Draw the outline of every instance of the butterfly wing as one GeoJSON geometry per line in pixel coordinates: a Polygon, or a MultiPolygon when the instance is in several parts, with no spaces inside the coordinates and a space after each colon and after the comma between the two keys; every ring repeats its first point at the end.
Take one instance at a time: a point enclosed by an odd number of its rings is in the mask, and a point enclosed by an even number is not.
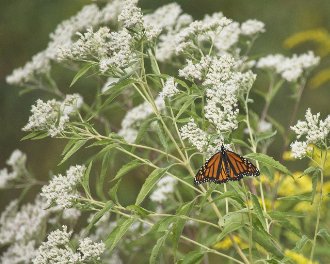
{"type": "Polygon", "coordinates": [[[233,181],[241,179],[244,176],[259,176],[260,174],[259,170],[248,160],[241,156],[231,151],[226,151],[227,158],[229,170],[229,174],[230,180],[234,180],[233,181]]]}
{"type": "Polygon", "coordinates": [[[197,173],[193,182],[197,185],[201,183],[208,182],[223,183],[228,181],[229,180],[228,175],[226,171],[226,161],[221,152],[218,152],[209,159],[201,168],[197,173]]]}

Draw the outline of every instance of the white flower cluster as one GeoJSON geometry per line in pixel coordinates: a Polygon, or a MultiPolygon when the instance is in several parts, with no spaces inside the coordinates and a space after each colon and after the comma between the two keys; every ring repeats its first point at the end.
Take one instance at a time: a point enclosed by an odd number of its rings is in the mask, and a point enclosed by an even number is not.
{"type": "Polygon", "coordinates": [[[105,246],[103,242],[96,243],[91,241],[89,238],[85,238],[79,241],[79,246],[76,252],[70,247],[70,240],[72,233],[67,231],[67,226],[62,226],[63,231],[59,229],[52,232],[48,235],[46,242],[43,242],[39,248],[35,258],[33,260],[33,264],[58,263],[89,263],[90,261],[94,261],[99,260],[101,255],[105,251],[105,246]]]}
{"type": "Polygon", "coordinates": [[[6,188],[16,181],[18,181],[22,179],[23,178],[28,176],[28,173],[26,167],[26,155],[19,150],[14,150],[11,155],[9,159],[7,160],[6,164],[11,167],[11,172],[8,171],[7,168],[0,170],[0,189],[6,188]]]}
{"type": "Polygon", "coordinates": [[[163,177],[157,182],[155,190],[154,190],[150,196],[150,199],[155,202],[160,203],[161,203],[167,200],[169,194],[174,192],[174,188],[177,183],[177,180],[171,176],[167,175],[163,177]]]}
{"type": "Polygon", "coordinates": [[[49,206],[54,203],[62,208],[69,208],[73,206],[73,202],[78,198],[79,198],[79,194],[76,189],[77,186],[82,179],[85,172],[85,166],[78,165],[74,166],[71,166],[67,171],[65,176],[59,174],[58,176],[54,176],[48,185],[42,187],[42,191],[40,195],[46,198],[49,206]]]}
{"type": "Polygon", "coordinates": [[[140,8],[136,6],[138,2],[138,0],[125,0],[123,6],[122,10],[118,17],[118,21],[123,23],[125,28],[131,28],[137,25],[141,25],[143,22],[143,16],[140,8]]]}
{"type": "Polygon", "coordinates": [[[231,55],[224,55],[218,58],[214,57],[211,64],[203,84],[209,88],[206,91],[207,101],[205,107],[205,117],[214,124],[219,133],[224,132],[231,131],[237,128],[237,116],[239,112],[237,107],[238,103],[238,95],[241,90],[246,90],[252,87],[252,85],[255,79],[255,75],[250,71],[243,73],[236,70],[237,62],[231,55]]]}
{"type": "Polygon", "coordinates": [[[224,28],[229,25],[232,21],[223,16],[210,19],[211,18],[207,16],[204,20],[200,21],[196,21],[192,22],[189,26],[181,30],[176,36],[176,54],[181,53],[185,51],[190,48],[195,47],[196,37],[198,42],[200,42],[209,39],[213,39],[213,37],[220,33],[224,28]]]}
{"type": "Polygon", "coordinates": [[[185,67],[181,69],[179,69],[179,76],[180,76],[188,80],[197,80],[201,81],[204,78],[207,71],[210,66],[212,59],[210,56],[204,56],[199,62],[195,63],[194,64],[191,60],[187,60],[187,63],[185,67]]]}
{"type": "Polygon", "coordinates": [[[292,153],[295,158],[300,158],[304,157],[307,153],[309,144],[326,143],[330,130],[330,116],[329,114],[325,120],[320,120],[320,112],[315,115],[312,114],[310,109],[307,109],[305,116],[306,121],[299,120],[296,125],[290,128],[296,133],[298,140],[305,136],[305,140],[301,141],[296,141],[291,144],[291,149],[292,153]]]}
{"type": "Polygon", "coordinates": [[[59,48],[68,48],[72,43],[72,37],[79,31],[84,30],[87,28],[99,25],[99,24],[112,22],[117,20],[118,15],[121,11],[121,6],[122,4],[120,0],[115,0],[109,3],[101,10],[94,4],[84,6],[76,15],[60,23],[57,27],[54,32],[50,34],[50,41],[46,49],[33,56],[31,61],[27,63],[23,67],[15,69],[11,75],[7,76],[6,81],[10,84],[20,85],[35,81],[36,77],[49,72],[51,65],[51,61],[56,60],[57,54],[59,48]]]}
{"type": "Polygon", "coordinates": [[[130,61],[134,58],[132,53],[131,46],[132,37],[131,36],[126,29],[116,32],[110,32],[110,29],[106,27],[101,27],[97,32],[93,32],[93,28],[89,28],[85,34],[78,33],[80,39],[68,47],[59,48],[58,59],[62,60],[66,59],[75,60],[97,59],[99,62],[100,71],[104,72],[112,66],[122,68],[127,66],[130,61]]]}
{"type": "Polygon", "coordinates": [[[146,29],[151,26],[157,29],[157,27],[162,34],[159,37],[156,49],[156,56],[157,60],[162,61],[166,61],[174,55],[176,47],[176,36],[181,29],[189,25],[193,20],[191,16],[186,14],[182,14],[182,10],[180,6],[176,3],[172,3],[167,5],[166,5],[159,8],[152,13],[148,14],[143,17],[144,23],[146,29]]]}
{"type": "Polygon", "coordinates": [[[257,68],[273,70],[278,74],[280,74],[282,78],[289,82],[294,82],[298,80],[305,72],[311,69],[319,64],[320,58],[315,56],[313,52],[309,51],[310,52],[304,54],[298,55],[294,54],[291,58],[285,57],[281,54],[269,55],[260,59],[259,60],[256,65],[257,68]]]}
{"type": "Polygon", "coordinates": [[[170,98],[174,96],[175,94],[179,93],[179,90],[177,88],[177,84],[174,79],[175,78],[171,77],[167,79],[163,87],[163,89],[161,93],[160,92],[160,97],[164,99],[166,98],[170,98]]]}
{"type": "Polygon", "coordinates": [[[26,243],[17,243],[10,246],[3,254],[0,258],[0,262],[3,264],[27,264],[31,263],[32,259],[35,258],[37,252],[35,248],[35,241],[30,241],[25,244],[26,243]]]}
{"type": "Polygon", "coordinates": [[[204,131],[200,129],[194,121],[195,120],[191,119],[190,122],[183,126],[180,130],[180,134],[183,140],[184,139],[188,139],[189,142],[193,145],[201,152],[203,152],[208,144],[208,135],[204,131]]]}
{"type": "Polygon", "coordinates": [[[48,212],[44,210],[45,206],[44,202],[38,197],[33,204],[24,204],[18,212],[18,201],[16,200],[12,201],[6,208],[3,212],[0,218],[0,244],[3,245],[18,242],[27,242],[32,240],[37,237],[37,235],[41,228],[45,224],[45,220],[48,216],[48,212]]]}
{"type": "Polygon", "coordinates": [[[192,18],[185,14],[180,15],[182,11],[180,7],[176,4],[169,4],[155,11],[153,14],[145,16],[144,20],[150,24],[154,20],[154,24],[163,30],[163,34],[160,35],[156,52],[156,56],[159,61],[165,61],[170,59],[175,54],[186,52],[191,48],[196,48],[196,45],[200,46],[205,41],[211,42],[217,52],[220,54],[226,53],[231,49],[235,49],[235,44],[237,44],[241,35],[252,37],[265,31],[264,27],[264,23],[256,20],[249,20],[245,22],[240,26],[240,24],[227,18],[220,12],[205,16],[202,20],[192,22],[192,18]]]}
{"type": "Polygon", "coordinates": [[[46,102],[39,99],[37,100],[36,105],[33,105],[31,110],[32,114],[29,118],[28,124],[23,127],[23,131],[47,131],[50,136],[54,137],[58,135],[63,132],[68,121],[70,116],[82,106],[83,100],[81,96],[77,94],[73,94],[71,95],[67,95],[63,101],[57,101],[53,99],[46,102]]]}
{"type": "MultiPolygon", "coordinates": [[[[129,111],[128,111],[123,119],[121,124],[121,128],[118,133],[118,134],[124,138],[127,142],[132,143],[134,142],[138,133],[137,129],[141,122],[142,121],[144,120],[152,114],[153,114],[153,110],[149,102],[145,102],[133,108],[129,111]]],[[[160,95],[155,99],[155,103],[158,110],[161,111],[165,109],[165,104],[163,99],[160,95]]]]}
{"type": "Polygon", "coordinates": [[[241,29],[241,34],[244,35],[251,36],[256,35],[256,34],[265,32],[265,25],[263,22],[253,19],[249,20],[248,20],[243,23],[242,22],[241,29]]]}

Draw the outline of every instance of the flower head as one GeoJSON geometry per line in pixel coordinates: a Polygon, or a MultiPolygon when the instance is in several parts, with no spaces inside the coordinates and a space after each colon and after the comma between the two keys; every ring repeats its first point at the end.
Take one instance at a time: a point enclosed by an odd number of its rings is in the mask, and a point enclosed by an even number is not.
{"type": "Polygon", "coordinates": [[[125,0],[124,3],[124,5],[122,10],[118,17],[118,21],[123,23],[125,28],[131,28],[137,25],[142,24],[143,14],[142,16],[141,10],[140,8],[136,6],[138,1],[139,0],[125,0]]]}
{"type": "Polygon", "coordinates": [[[290,58],[285,57],[279,54],[269,55],[265,57],[260,59],[256,64],[257,68],[268,69],[274,70],[281,75],[283,79],[287,80],[289,82],[294,82],[298,80],[305,72],[318,65],[320,59],[314,55],[314,53],[310,51],[310,52],[303,54],[299,55],[294,55],[290,58]]]}
{"type": "Polygon", "coordinates": [[[160,97],[164,99],[166,98],[170,98],[172,97],[180,91],[177,88],[177,82],[176,84],[173,77],[171,77],[167,79],[163,87],[163,89],[161,93],[160,92],[160,97]]]}
{"type": "Polygon", "coordinates": [[[200,129],[197,125],[193,119],[191,119],[190,122],[183,126],[180,130],[180,136],[184,139],[188,139],[190,143],[196,147],[200,152],[203,152],[208,143],[208,137],[207,133],[200,129]]]}
{"type": "Polygon", "coordinates": [[[68,208],[72,207],[73,203],[80,196],[76,190],[77,186],[83,177],[85,170],[85,166],[75,165],[77,166],[71,166],[67,171],[65,176],[61,175],[55,176],[53,178],[48,185],[42,187],[41,195],[47,199],[48,205],[55,203],[62,208],[68,208]]]}
{"type": "Polygon", "coordinates": [[[37,100],[36,105],[33,105],[31,110],[32,114],[29,118],[29,121],[23,128],[24,131],[47,131],[50,136],[54,137],[58,135],[64,131],[66,125],[69,121],[69,117],[81,106],[83,101],[80,95],[76,94],[71,95],[67,95],[64,101],[60,102],[53,99],[46,102],[43,102],[41,99],[37,100]]]}
{"type": "Polygon", "coordinates": [[[263,22],[253,19],[252,20],[248,20],[243,23],[242,22],[241,29],[241,34],[249,36],[257,35],[256,34],[265,32],[265,26],[263,22]]]}
{"type": "Polygon", "coordinates": [[[320,112],[315,115],[312,114],[310,109],[307,109],[305,116],[306,121],[299,120],[296,125],[290,128],[296,133],[298,139],[302,140],[303,137],[305,141],[296,141],[290,145],[291,147],[292,153],[295,158],[300,158],[304,157],[307,153],[309,143],[310,144],[318,144],[326,141],[330,131],[330,116],[329,114],[325,120],[320,120],[320,112]]]}

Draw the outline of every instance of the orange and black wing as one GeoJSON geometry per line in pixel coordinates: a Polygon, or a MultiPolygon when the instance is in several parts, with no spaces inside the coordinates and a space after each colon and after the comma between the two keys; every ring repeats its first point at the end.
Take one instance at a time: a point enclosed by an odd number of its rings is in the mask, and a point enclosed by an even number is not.
{"type": "Polygon", "coordinates": [[[219,184],[222,183],[226,182],[229,180],[226,167],[227,166],[226,161],[221,152],[218,152],[209,159],[201,168],[197,173],[195,177],[194,182],[196,185],[206,182],[214,182],[219,184]]]}
{"type": "Polygon", "coordinates": [[[259,176],[260,174],[259,170],[248,160],[241,156],[231,151],[226,151],[227,160],[229,169],[229,174],[230,180],[234,181],[239,180],[244,176],[259,176]]]}

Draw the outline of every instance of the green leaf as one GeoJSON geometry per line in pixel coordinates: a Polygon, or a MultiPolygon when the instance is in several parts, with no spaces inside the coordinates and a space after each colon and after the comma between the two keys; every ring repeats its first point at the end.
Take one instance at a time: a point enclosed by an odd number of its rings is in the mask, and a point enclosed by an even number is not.
{"type": "Polygon", "coordinates": [[[250,158],[260,162],[268,166],[274,167],[276,169],[286,174],[291,175],[293,174],[283,165],[279,162],[275,160],[271,157],[265,154],[259,153],[251,153],[247,155],[245,155],[246,158],[250,158]]]}
{"type": "Polygon", "coordinates": [[[105,95],[107,95],[106,99],[102,105],[101,104],[100,109],[102,109],[107,106],[109,106],[112,101],[117,97],[118,97],[123,90],[128,86],[136,82],[136,80],[132,79],[128,78],[130,79],[125,79],[121,81],[119,81],[113,86],[109,89],[104,92],[105,95]]]}
{"type": "Polygon", "coordinates": [[[188,220],[179,216],[185,216],[189,215],[190,212],[193,207],[194,203],[194,200],[185,204],[180,208],[177,210],[176,214],[177,218],[173,225],[172,231],[173,231],[172,237],[173,239],[173,246],[175,251],[177,248],[180,237],[184,228],[185,223],[188,220]]]}
{"type": "Polygon", "coordinates": [[[254,228],[253,231],[253,237],[254,241],[264,248],[264,249],[270,253],[271,253],[277,257],[283,257],[283,255],[280,250],[277,246],[272,240],[272,238],[268,233],[263,230],[259,230],[258,228],[254,228]]]}
{"type": "Polygon", "coordinates": [[[121,183],[122,178],[120,178],[112,188],[111,187],[108,193],[111,199],[115,201],[115,202],[119,204],[118,196],[117,195],[119,187],[121,183]]]}
{"type": "Polygon", "coordinates": [[[297,241],[295,247],[294,246],[293,251],[298,252],[298,253],[301,252],[304,247],[307,243],[311,241],[306,235],[303,235],[301,239],[297,241]]]}
{"type": "Polygon", "coordinates": [[[149,211],[139,206],[135,205],[130,205],[125,208],[137,214],[141,217],[143,217],[143,218],[149,215],[150,213],[149,211]]]}
{"type": "Polygon", "coordinates": [[[186,98],[185,102],[181,107],[175,118],[177,120],[184,112],[185,111],[187,110],[194,101],[196,98],[195,96],[191,96],[187,98],[186,98]]]}
{"type": "Polygon", "coordinates": [[[306,193],[304,194],[295,195],[283,197],[276,198],[279,200],[300,201],[311,201],[311,193],[306,193]]]}
{"type": "Polygon", "coordinates": [[[245,147],[249,149],[250,147],[247,143],[247,142],[242,140],[233,138],[232,141],[232,143],[237,144],[238,144],[245,147]]]}
{"type": "Polygon", "coordinates": [[[305,175],[310,175],[317,171],[319,171],[319,168],[315,166],[311,166],[306,169],[304,171],[299,177],[300,178],[304,176],[305,175]]]}
{"type": "Polygon", "coordinates": [[[148,194],[159,179],[166,173],[167,169],[168,168],[157,168],[150,174],[144,183],[137,197],[135,205],[140,205],[145,198],[147,194],[148,194]]]}
{"type": "Polygon", "coordinates": [[[161,126],[163,125],[158,122],[157,122],[155,126],[156,126],[156,130],[159,138],[162,145],[165,150],[166,152],[168,148],[167,138],[166,140],[166,138],[163,127],[161,126]]]}
{"type": "Polygon", "coordinates": [[[172,224],[176,219],[177,218],[173,215],[171,215],[169,216],[163,217],[162,219],[155,223],[152,227],[148,232],[149,234],[163,232],[168,231],[169,229],[170,224],[172,224]]]}
{"type": "Polygon", "coordinates": [[[90,162],[84,174],[84,176],[82,180],[82,183],[81,183],[84,189],[86,194],[90,194],[90,190],[89,183],[90,173],[92,165],[92,162],[90,162]]]}
{"type": "Polygon", "coordinates": [[[203,258],[205,253],[204,253],[200,251],[192,251],[187,254],[186,254],[184,258],[177,263],[180,264],[196,264],[200,263],[203,258]]]}
{"type": "Polygon", "coordinates": [[[317,170],[312,177],[312,187],[311,200],[311,204],[313,204],[315,195],[317,190],[318,176],[317,170]]]}
{"type": "Polygon", "coordinates": [[[112,181],[116,180],[120,178],[126,174],[130,171],[142,165],[141,161],[137,160],[134,160],[126,164],[120,168],[115,176],[112,180],[112,181]]]}
{"type": "Polygon", "coordinates": [[[251,196],[253,205],[253,209],[255,212],[264,229],[266,230],[266,223],[265,218],[263,214],[263,212],[257,197],[253,194],[251,192],[251,196]]]}
{"type": "Polygon", "coordinates": [[[110,252],[114,249],[120,240],[125,234],[136,219],[134,218],[130,218],[126,219],[122,219],[121,221],[117,222],[117,225],[114,229],[110,234],[106,240],[105,243],[106,246],[110,252]]]}
{"type": "Polygon", "coordinates": [[[161,74],[160,73],[160,72],[157,61],[154,55],[150,49],[149,48],[148,53],[150,59],[152,72],[157,75],[161,74]]]}
{"type": "Polygon", "coordinates": [[[156,117],[152,117],[154,118],[150,118],[143,121],[139,127],[138,135],[137,136],[135,142],[137,144],[139,144],[145,135],[147,131],[150,126],[151,123],[157,119],[156,117]]]}
{"type": "Polygon", "coordinates": [[[93,63],[89,63],[87,64],[78,71],[74,77],[70,85],[71,88],[86,72],[87,74],[87,71],[95,64],[93,63]]]}
{"type": "Polygon", "coordinates": [[[265,140],[271,138],[277,134],[277,133],[276,129],[275,131],[271,131],[259,133],[258,134],[256,138],[256,142],[261,142],[259,141],[265,140]]]}
{"type": "Polygon", "coordinates": [[[110,95],[117,94],[118,96],[118,92],[120,92],[129,85],[135,83],[136,81],[135,79],[129,78],[125,77],[127,78],[122,78],[115,83],[111,88],[106,90],[103,94],[104,95],[110,95]]]}
{"type": "Polygon", "coordinates": [[[317,235],[321,237],[329,244],[330,244],[330,235],[326,229],[323,228],[319,230],[317,234],[317,235]]]}
{"type": "Polygon", "coordinates": [[[63,158],[59,164],[60,165],[62,164],[75,153],[83,146],[86,144],[87,140],[83,139],[84,140],[78,140],[73,144],[72,145],[65,154],[63,158]]]}
{"type": "Polygon", "coordinates": [[[34,131],[36,132],[32,132],[22,138],[21,141],[23,141],[29,139],[35,140],[40,139],[41,139],[45,138],[49,136],[48,132],[40,131],[34,131]]]}
{"type": "Polygon", "coordinates": [[[233,213],[228,213],[226,216],[225,214],[221,220],[221,225],[223,226],[223,230],[222,231],[217,238],[217,241],[220,241],[226,236],[232,232],[243,227],[249,222],[247,216],[244,214],[236,212],[231,212],[233,213]]]}
{"type": "Polygon", "coordinates": [[[167,238],[168,234],[168,231],[167,233],[159,238],[156,243],[152,250],[149,261],[149,264],[153,264],[160,263],[158,260],[159,256],[161,252],[161,248],[162,248],[167,238]]]}
{"type": "Polygon", "coordinates": [[[104,214],[111,210],[111,209],[114,205],[115,204],[111,201],[108,201],[101,210],[94,215],[91,221],[87,227],[86,229],[87,235],[91,229],[101,218],[104,214]]]}

